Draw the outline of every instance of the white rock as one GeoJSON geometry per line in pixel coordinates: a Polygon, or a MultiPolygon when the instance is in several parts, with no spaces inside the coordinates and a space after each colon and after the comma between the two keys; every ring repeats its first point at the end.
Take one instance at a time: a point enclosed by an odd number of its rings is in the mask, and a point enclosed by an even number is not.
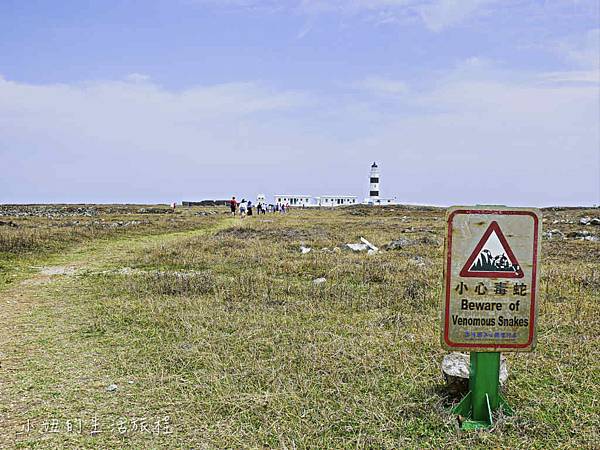
{"type": "Polygon", "coordinates": [[[118,387],[116,384],[112,384],[106,387],[106,391],[111,392],[117,391],[118,387]]]}
{"type": "MultiPolygon", "coordinates": [[[[468,379],[469,377],[470,359],[469,354],[454,352],[444,356],[442,363],[442,371],[444,375],[450,383],[452,378],[468,379]]],[[[508,371],[505,357],[501,355],[499,380],[502,386],[506,383],[508,376],[508,371]]]]}
{"type": "Polygon", "coordinates": [[[322,277],[318,278],[317,278],[312,281],[313,284],[318,285],[325,283],[327,281],[326,278],[322,277]]]}
{"type": "Polygon", "coordinates": [[[362,238],[361,236],[360,241],[367,246],[369,250],[378,251],[379,249],[368,241],[363,237],[362,238]]]}
{"type": "Polygon", "coordinates": [[[356,252],[366,251],[368,248],[366,244],[362,243],[347,243],[344,248],[356,252]]]}
{"type": "Polygon", "coordinates": [[[306,254],[310,252],[312,249],[309,247],[302,246],[301,245],[300,250],[302,254],[306,254]]]}

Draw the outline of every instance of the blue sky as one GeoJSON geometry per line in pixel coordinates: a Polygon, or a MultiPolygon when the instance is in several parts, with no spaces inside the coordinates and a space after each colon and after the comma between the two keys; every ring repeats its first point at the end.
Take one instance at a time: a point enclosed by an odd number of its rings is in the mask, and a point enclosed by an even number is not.
{"type": "Polygon", "coordinates": [[[367,195],[369,164],[376,159],[381,165],[383,194],[403,202],[436,204],[581,205],[600,204],[600,9],[598,1],[454,0],[318,0],[20,1],[0,1],[0,158],[4,168],[0,183],[0,202],[170,202],[176,200],[283,193],[367,195]]]}

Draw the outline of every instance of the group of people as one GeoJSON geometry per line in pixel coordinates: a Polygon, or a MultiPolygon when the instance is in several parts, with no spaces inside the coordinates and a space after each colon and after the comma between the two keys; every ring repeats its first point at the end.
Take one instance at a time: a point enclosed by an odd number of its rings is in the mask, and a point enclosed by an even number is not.
{"type": "Polygon", "coordinates": [[[232,216],[239,214],[241,218],[254,215],[254,209],[256,205],[256,212],[258,215],[262,214],[279,212],[280,213],[284,213],[289,209],[289,204],[278,203],[274,204],[266,204],[265,202],[259,201],[255,205],[251,200],[242,199],[239,203],[234,195],[230,201],[230,208],[232,216]]]}

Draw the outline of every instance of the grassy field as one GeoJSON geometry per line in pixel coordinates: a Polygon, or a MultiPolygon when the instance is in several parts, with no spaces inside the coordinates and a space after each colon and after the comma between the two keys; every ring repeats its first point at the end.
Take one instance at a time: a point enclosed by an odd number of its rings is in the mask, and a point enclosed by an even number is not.
{"type": "MultiPolygon", "coordinates": [[[[504,392],[516,414],[510,417],[499,416],[492,431],[461,433],[448,409],[458,400],[447,392],[439,366],[445,353],[439,343],[444,210],[418,207],[350,208],[331,210],[293,210],[288,214],[232,219],[224,209],[196,208],[169,213],[140,207],[98,208],[92,218],[67,215],[0,217],[14,225],[0,227],[0,302],[3,327],[0,331],[0,446],[8,448],[462,448],[598,448],[600,425],[600,314],[600,242],[573,238],[544,239],[537,350],[530,354],[508,354],[509,380],[504,392]],[[371,255],[340,250],[346,242],[357,242],[361,235],[379,247],[399,237],[408,240],[405,248],[371,255]],[[313,248],[307,255],[300,252],[301,244],[313,248]]],[[[557,210],[544,210],[544,230],[557,229],[566,234],[584,230],[600,234],[600,227],[578,225],[579,217],[600,215],[598,210],[557,210]]]]}

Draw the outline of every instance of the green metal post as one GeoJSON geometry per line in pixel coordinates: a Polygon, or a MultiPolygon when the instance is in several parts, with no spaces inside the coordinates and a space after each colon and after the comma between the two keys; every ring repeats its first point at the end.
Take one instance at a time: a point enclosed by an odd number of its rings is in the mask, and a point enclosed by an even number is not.
{"type": "Polygon", "coordinates": [[[512,410],[501,395],[499,391],[500,353],[496,352],[470,352],[470,363],[469,392],[453,410],[453,413],[458,414],[462,430],[469,430],[493,427],[492,412],[500,408],[507,414],[512,414],[512,410]]]}
{"type": "Polygon", "coordinates": [[[472,411],[472,420],[487,422],[492,419],[489,416],[489,409],[493,411],[497,409],[499,405],[499,384],[500,352],[471,352],[470,357],[470,375],[469,384],[472,395],[471,399],[472,411]]]}

